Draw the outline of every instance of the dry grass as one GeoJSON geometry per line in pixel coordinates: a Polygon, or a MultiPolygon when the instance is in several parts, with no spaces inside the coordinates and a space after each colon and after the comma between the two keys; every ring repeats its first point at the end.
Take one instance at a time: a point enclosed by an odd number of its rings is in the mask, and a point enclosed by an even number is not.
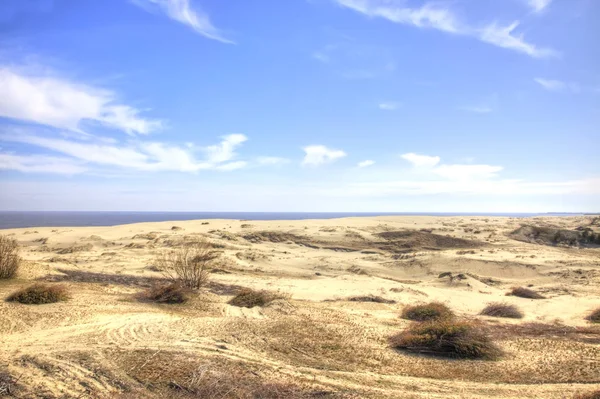
{"type": "Polygon", "coordinates": [[[212,244],[205,240],[199,240],[180,247],[174,250],[162,253],[157,256],[155,262],[155,266],[170,280],[190,289],[199,289],[207,283],[209,278],[209,271],[212,267],[212,263],[220,256],[221,252],[215,250],[212,244]]]}
{"type": "Polygon", "coordinates": [[[517,306],[505,303],[499,302],[489,303],[479,314],[493,317],[512,318],[518,319],[523,317],[523,314],[517,306]]]}
{"type": "Polygon", "coordinates": [[[593,311],[592,312],[586,319],[593,323],[600,323],[600,308],[598,308],[593,311]]]}
{"type": "Polygon", "coordinates": [[[357,302],[371,302],[378,303],[393,304],[397,302],[393,300],[389,300],[379,296],[371,295],[368,295],[364,296],[355,296],[347,298],[348,301],[357,302]]]}
{"type": "Polygon", "coordinates": [[[0,279],[9,279],[15,277],[20,265],[21,260],[19,256],[19,247],[17,241],[8,237],[0,235],[0,279]]]}
{"type": "Polygon", "coordinates": [[[454,313],[444,304],[437,302],[432,302],[430,303],[405,307],[401,315],[402,318],[415,321],[426,321],[448,319],[454,318],[454,313]]]}
{"type": "Polygon", "coordinates": [[[54,303],[70,299],[67,288],[62,285],[36,284],[17,291],[11,294],[6,300],[10,302],[18,302],[24,304],[45,304],[54,303]]]}
{"type": "Polygon", "coordinates": [[[264,306],[275,300],[280,299],[288,299],[289,296],[279,292],[274,292],[262,290],[255,290],[248,288],[244,288],[233,298],[228,302],[231,305],[241,307],[251,308],[257,306],[264,306]]]}
{"type": "Polygon", "coordinates": [[[167,285],[158,285],[151,287],[137,295],[137,299],[141,301],[161,303],[172,304],[176,304],[185,303],[189,298],[189,290],[177,283],[172,283],[167,285]]]}
{"type": "Polygon", "coordinates": [[[490,333],[496,338],[501,339],[526,338],[538,338],[554,340],[566,340],[600,345],[600,328],[594,327],[576,327],[559,324],[548,324],[544,323],[528,322],[529,323],[511,324],[495,325],[490,329],[490,333]]]}
{"type": "Polygon", "coordinates": [[[595,390],[597,391],[591,391],[589,392],[576,394],[573,399],[600,399],[600,390],[595,390]]]}
{"type": "Polygon", "coordinates": [[[518,297],[532,299],[545,299],[545,297],[538,293],[530,289],[523,287],[514,287],[510,292],[505,295],[509,295],[516,296],[518,297]]]}
{"type": "Polygon", "coordinates": [[[16,394],[17,387],[17,380],[7,371],[2,367],[0,367],[0,397],[12,397],[16,394]]]}
{"type": "Polygon", "coordinates": [[[455,358],[464,358],[493,360],[501,356],[501,350],[492,342],[487,333],[481,326],[465,321],[439,320],[420,323],[415,323],[406,330],[390,338],[391,347],[411,352],[455,358]]]}

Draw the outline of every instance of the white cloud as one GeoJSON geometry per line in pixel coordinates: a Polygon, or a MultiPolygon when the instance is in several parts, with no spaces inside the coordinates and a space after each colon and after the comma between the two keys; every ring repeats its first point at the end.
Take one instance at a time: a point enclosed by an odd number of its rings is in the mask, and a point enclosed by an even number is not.
{"type": "Polygon", "coordinates": [[[336,150],[330,149],[325,146],[321,145],[312,145],[302,148],[305,152],[305,156],[302,162],[302,165],[311,166],[317,166],[325,163],[329,163],[344,157],[348,154],[341,150],[336,150]]]}
{"type": "Polygon", "coordinates": [[[526,0],[527,4],[534,12],[538,13],[542,11],[548,7],[552,1],[553,0],[526,0]]]}
{"type": "Polygon", "coordinates": [[[480,105],[482,106],[462,106],[458,109],[469,112],[484,114],[486,113],[490,113],[494,110],[492,108],[484,105],[480,105]]]}
{"type": "Polygon", "coordinates": [[[263,157],[258,157],[257,160],[258,164],[263,165],[281,165],[286,164],[290,162],[290,160],[286,158],[267,156],[261,156],[263,157]]]}
{"type": "Polygon", "coordinates": [[[395,23],[409,25],[421,28],[429,28],[439,30],[443,32],[474,37],[481,41],[500,47],[523,53],[533,57],[546,57],[558,55],[555,51],[550,49],[540,48],[525,41],[523,35],[515,35],[514,31],[519,25],[518,20],[507,26],[499,26],[496,22],[482,28],[477,28],[461,22],[452,10],[441,5],[426,4],[418,8],[412,8],[387,0],[333,0],[338,4],[370,17],[380,17],[395,23]]]}
{"type": "Polygon", "coordinates": [[[532,44],[526,42],[522,34],[516,35],[513,34],[514,30],[519,26],[519,21],[516,21],[506,26],[501,26],[496,23],[490,24],[479,31],[479,40],[504,48],[527,54],[533,57],[539,58],[557,56],[557,52],[551,49],[544,48],[540,48],[532,44]]]}
{"type": "Polygon", "coordinates": [[[474,180],[489,179],[494,177],[504,168],[500,166],[464,164],[450,164],[448,165],[440,165],[433,169],[434,173],[445,178],[453,180],[474,180]]]}
{"type": "Polygon", "coordinates": [[[398,102],[383,102],[378,105],[380,109],[390,111],[395,110],[402,106],[402,104],[398,102]]]}
{"type": "Polygon", "coordinates": [[[35,155],[17,155],[4,153],[0,153],[0,170],[14,170],[26,173],[36,173],[59,174],[72,175],[82,173],[87,170],[81,163],[67,158],[54,157],[35,155]]]}
{"type": "Polygon", "coordinates": [[[440,157],[436,156],[421,155],[413,153],[407,153],[400,156],[408,161],[415,167],[433,167],[440,162],[440,157]]]}
{"type": "Polygon", "coordinates": [[[204,149],[207,153],[209,162],[216,163],[227,161],[233,158],[236,154],[234,150],[240,145],[246,141],[247,141],[247,137],[242,134],[230,134],[222,137],[223,140],[217,145],[210,146],[204,149]]]}
{"type": "Polygon", "coordinates": [[[36,123],[83,133],[80,128],[81,122],[87,120],[94,121],[130,134],[147,134],[162,127],[162,122],[155,120],[146,119],[139,116],[140,111],[130,106],[116,103],[116,95],[110,91],[95,88],[67,80],[48,76],[31,76],[22,74],[8,67],[0,67],[0,116],[15,119],[36,123]]]}
{"type": "MultiPolygon", "coordinates": [[[[206,148],[208,155],[207,159],[198,159],[192,149],[158,142],[132,142],[126,145],[115,144],[111,145],[100,142],[80,141],[43,137],[21,133],[0,135],[0,140],[11,142],[19,142],[47,149],[71,157],[66,159],[75,164],[59,164],[54,167],[60,166],[66,170],[69,166],[78,165],[82,167],[87,164],[130,170],[153,172],[163,171],[196,172],[202,170],[232,170],[246,167],[246,161],[234,161],[236,154],[232,149],[247,139],[242,135],[233,135],[225,136],[220,144],[206,148]]],[[[24,157],[19,164],[17,160],[9,158],[7,154],[2,154],[5,158],[4,169],[12,169],[24,171],[36,171],[33,167],[26,168],[27,164],[24,157]]]]}
{"type": "Polygon", "coordinates": [[[208,15],[202,11],[192,9],[189,0],[131,0],[133,4],[137,5],[147,11],[152,12],[157,7],[169,17],[174,20],[190,27],[196,32],[201,35],[211,39],[230,44],[234,44],[234,42],[223,37],[221,32],[217,28],[213,26],[208,15]]]}
{"type": "Polygon", "coordinates": [[[375,164],[375,161],[371,160],[365,160],[360,162],[356,165],[360,168],[363,168],[371,166],[375,164]]]}
{"type": "Polygon", "coordinates": [[[546,79],[540,78],[536,78],[533,80],[545,89],[549,91],[560,92],[564,92],[579,93],[582,91],[582,87],[577,83],[569,82],[565,82],[558,80],[546,79]]]}

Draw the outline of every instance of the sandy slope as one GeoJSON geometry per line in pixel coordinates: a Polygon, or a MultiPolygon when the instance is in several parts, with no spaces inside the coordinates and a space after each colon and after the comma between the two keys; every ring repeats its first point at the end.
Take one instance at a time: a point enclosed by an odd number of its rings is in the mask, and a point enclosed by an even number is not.
{"type": "MultiPolygon", "coordinates": [[[[20,397],[112,397],[118,392],[142,387],[137,374],[159,359],[168,363],[181,356],[193,366],[217,362],[240,365],[265,378],[307,384],[354,397],[434,398],[439,397],[565,398],[578,392],[600,387],[600,348],[598,336],[506,335],[496,338],[507,354],[501,361],[455,361],[407,355],[388,348],[387,338],[409,324],[397,316],[404,305],[433,300],[443,301],[462,317],[479,319],[500,326],[530,322],[561,323],[571,326],[589,326],[584,317],[600,304],[600,249],[552,247],[510,240],[506,234],[519,226],[522,220],[496,217],[379,217],[297,221],[253,221],[223,220],[147,223],[108,227],[14,229],[1,231],[19,240],[26,263],[18,280],[0,282],[0,298],[36,279],[66,282],[74,296],[68,303],[37,306],[0,302],[0,364],[7,365],[11,374],[19,377],[20,397]],[[132,295],[162,276],[151,268],[155,254],[203,235],[224,249],[209,289],[183,305],[154,305],[135,301],[132,295]],[[283,291],[292,295],[290,301],[278,301],[265,308],[240,309],[226,304],[239,286],[283,291]],[[486,303],[502,300],[520,306],[526,318],[516,321],[497,320],[477,315],[486,303]],[[534,300],[504,296],[510,287],[529,284],[548,299],[534,300]],[[349,302],[346,297],[372,294],[397,302],[392,304],[349,302]],[[438,278],[445,271],[463,275],[461,279],[438,278]],[[396,232],[409,230],[409,235],[395,236],[396,232]]],[[[534,218],[527,223],[573,228],[589,224],[590,217],[534,218]]]]}

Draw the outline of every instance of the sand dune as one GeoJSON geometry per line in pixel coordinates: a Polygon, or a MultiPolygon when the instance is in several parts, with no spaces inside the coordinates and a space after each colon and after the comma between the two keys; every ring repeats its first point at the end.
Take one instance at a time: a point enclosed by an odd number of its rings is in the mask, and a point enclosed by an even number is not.
{"type": "MultiPolygon", "coordinates": [[[[6,372],[19,377],[12,392],[19,397],[61,398],[80,397],[157,397],[160,386],[173,386],[183,370],[198,369],[240,375],[239,381],[295,384],[306,397],[409,398],[468,398],[491,397],[518,398],[570,398],[576,393],[600,388],[600,332],[584,318],[600,304],[600,246],[590,245],[515,240],[511,233],[522,225],[523,219],[494,217],[399,217],[288,221],[255,221],[221,220],[149,223],[104,227],[10,229],[0,232],[19,240],[24,264],[17,279],[0,281],[0,298],[37,280],[66,283],[73,296],[68,302],[37,306],[0,302],[0,364],[6,365],[6,372]],[[439,300],[451,308],[460,318],[478,320],[487,325],[505,355],[498,361],[456,360],[406,354],[390,348],[387,339],[411,323],[398,317],[405,305],[439,300]],[[209,239],[222,253],[211,274],[208,286],[183,305],[158,305],[136,301],[135,294],[164,278],[153,265],[156,254],[199,238],[209,239]],[[277,300],[264,307],[240,308],[226,304],[241,287],[286,292],[291,299],[277,300]],[[486,304],[501,301],[518,306],[524,314],[523,320],[501,319],[478,315],[486,304]],[[537,300],[505,295],[514,286],[529,287],[546,298],[537,300]],[[381,297],[386,303],[350,301],[349,297],[381,297]],[[532,323],[548,324],[545,328],[527,327],[532,323]]],[[[528,224],[573,231],[584,226],[598,230],[591,217],[545,218],[527,219],[528,224]]],[[[289,392],[279,397],[297,397],[289,392]]]]}

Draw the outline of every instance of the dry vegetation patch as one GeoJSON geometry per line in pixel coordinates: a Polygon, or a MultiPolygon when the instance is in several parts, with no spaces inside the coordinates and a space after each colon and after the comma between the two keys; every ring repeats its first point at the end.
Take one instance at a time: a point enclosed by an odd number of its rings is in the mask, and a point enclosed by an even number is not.
{"type": "Polygon", "coordinates": [[[523,298],[532,299],[545,299],[545,297],[535,291],[528,288],[522,287],[515,287],[511,289],[511,290],[507,295],[515,296],[523,298]]]}
{"type": "Polygon", "coordinates": [[[18,302],[24,304],[45,304],[54,303],[71,299],[67,289],[64,285],[54,284],[56,285],[44,284],[39,284],[39,283],[17,291],[11,294],[6,300],[10,302],[18,302]]]}
{"type": "Polygon", "coordinates": [[[173,283],[165,285],[156,285],[136,295],[138,300],[142,301],[151,302],[171,304],[178,304],[187,302],[189,298],[189,290],[177,283],[173,283]]]}
{"type": "Polygon", "coordinates": [[[597,391],[593,391],[584,393],[575,394],[574,399],[600,399],[600,390],[595,390],[597,391]]]}
{"type": "Polygon", "coordinates": [[[448,319],[454,317],[454,313],[444,304],[437,302],[433,302],[429,303],[405,307],[402,312],[401,317],[405,319],[416,321],[424,321],[448,319]]]}
{"type": "Polygon", "coordinates": [[[251,308],[257,306],[261,307],[266,305],[278,299],[288,299],[290,295],[286,295],[280,292],[275,292],[263,290],[255,290],[248,288],[244,288],[234,297],[228,303],[233,306],[251,308]]]}
{"type": "Polygon", "coordinates": [[[489,303],[479,314],[493,317],[514,318],[522,318],[523,314],[517,306],[505,303],[499,302],[489,303]]]}
{"type": "Polygon", "coordinates": [[[576,327],[559,324],[552,324],[533,322],[525,322],[527,323],[494,325],[490,327],[490,332],[495,338],[502,339],[529,338],[539,338],[555,340],[565,340],[572,341],[595,344],[600,344],[600,328],[594,327],[576,327]]]}
{"type": "Polygon", "coordinates": [[[486,359],[491,360],[499,358],[503,352],[494,344],[483,327],[466,321],[436,320],[411,325],[408,329],[390,338],[390,343],[392,347],[410,352],[456,358],[486,359]]]}
{"type": "Polygon", "coordinates": [[[592,312],[586,319],[593,323],[600,323],[600,308],[598,308],[593,311],[592,312]]]}
{"type": "Polygon", "coordinates": [[[379,296],[371,295],[368,295],[364,296],[355,296],[347,298],[348,301],[357,302],[371,302],[378,303],[393,304],[397,302],[393,300],[389,300],[379,296]]]}
{"type": "Polygon", "coordinates": [[[9,279],[15,277],[20,265],[21,260],[19,256],[19,247],[17,241],[9,237],[0,235],[0,279],[9,279]]]}
{"type": "Polygon", "coordinates": [[[155,259],[154,266],[163,273],[164,276],[174,282],[191,289],[199,289],[207,283],[209,278],[209,272],[213,263],[222,253],[215,250],[212,244],[205,240],[199,240],[170,251],[160,253],[155,259]]]}

